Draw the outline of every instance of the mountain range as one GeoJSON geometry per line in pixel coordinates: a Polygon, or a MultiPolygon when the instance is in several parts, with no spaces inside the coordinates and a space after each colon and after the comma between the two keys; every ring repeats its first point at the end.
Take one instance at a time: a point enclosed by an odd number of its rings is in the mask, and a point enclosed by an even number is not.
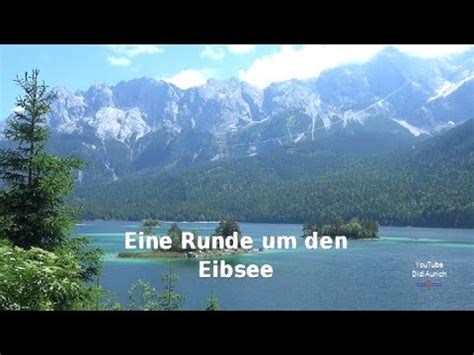
{"type": "MultiPolygon", "coordinates": [[[[168,82],[147,78],[123,81],[113,85],[93,85],[88,90],[72,92],[63,87],[53,88],[57,95],[47,116],[50,135],[47,150],[62,156],[74,154],[85,160],[88,166],[77,174],[78,182],[70,203],[83,207],[81,217],[85,219],[121,219],[138,220],[149,217],[170,220],[213,220],[230,217],[243,221],[302,223],[313,220],[328,221],[338,215],[346,219],[357,217],[376,220],[382,224],[445,227],[474,227],[473,179],[474,157],[474,49],[444,58],[428,59],[408,55],[389,46],[365,63],[345,65],[323,71],[317,78],[279,82],[261,89],[234,78],[223,80],[212,79],[203,85],[183,90],[168,82]]],[[[10,143],[0,139],[0,147],[10,143]]]]}
{"type": "Polygon", "coordinates": [[[263,90],[234,78],[223,80],[211,79],[204,85],[183,90],[168,82],[147,78],[119,82],[115,85],[100,84],[91,86],[88,90],[73,92],[63,87],[53,88],[58,97],[51,105],[48,121],[51,132],[49,149],[62,155],[73,153],[90,162],[89,168],[79,175],[80,183],[114,181],[138,172],[152,171],[159,172],[201,165],[214,161],[265,154],[281,147],[307,142],[338,142],[340,149],[357,150],[363,144],[368,152],[392,151],[426,138],[471,118],[474,111],[474,49],[447,58],[425,59],[404,54],[390,46],[365,63],[346,65],[324,71],[317,78],[305,80],[291,80],[272,84],[263,90]]]}

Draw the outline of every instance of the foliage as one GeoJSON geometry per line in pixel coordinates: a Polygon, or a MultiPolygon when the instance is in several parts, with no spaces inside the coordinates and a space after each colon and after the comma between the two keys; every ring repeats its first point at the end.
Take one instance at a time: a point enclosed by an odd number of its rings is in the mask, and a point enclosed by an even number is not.
{"type": "Polygon", "coordinates": [[[181,304],[185,301],[186,297],[176,292],[173,284],[179,280],[179,275],[172,273],[171,264],[170,260],[169,267],[169,272],[162,275],[162,282],[165,284],[163,292],[159,296],[159,309],[168,311],[177,310],[181,309],[181,304]]]}
{"type": "Polygon", "coordinates": [[[208,303],[206,307],[206,311],[217,311],[219,310],[219,306],[217,297],[214,294],[213,289],[211,289],[211,293],[209,298],[208,303]]]}
{"type": "Polygon", "coordinates": [[[168,235],[171,239],[172,243],[171,250],[174,251],[182,251],[181,244],[182,235],[182,231],[176,223],[173,223],[168,231],[168,235]]]}
{"type": "Polygon", "coordinates": [[[74,157],[60,158],[46,153],[45,147],[48,137],[48,131],[45,125],[50,102],[55,96],[44,83],[38,83],[39,70],[33,70],[31,74],[25,73],[24,78],[17,78],[17,82],[25,94],[17,99],[14,117],[7,122],[4,134],[11,144],[9,148],[0,151],[0,176],[7,190],[0,190],[0,236],[2,240],[0,246],[0,309],[55,310],[88,309],[98,308],[99,299],[104,293],[101,288],[90,285],[95,276],[98,284],[101,268],[102,250],[90,248],[90,239],[84,238],[67,239],[74,222],[72,215],[73,210],[64,203],[65,196],[72,191],[74,183],[73,171],[82,168],[84,163],[74,157]],[[16,149],[11,148],[16,144],[16,149]]]}
{"type": "Polygon", "coordinates": [[[153,235],[155,232],[156,228],[160,226],[160,222],[158,220],[154,219],[145,219],[143,222],[143,233],[146,235],[153,235]]]}
{"type": "Polygon", "coordinates": [[[219,222],[219,223],[215,230],[214,236],[221,236],[225,238],[229,237],[227,236],[232,236],[234,232],[237,232],[237,235],[240,237],[241,234],[240,227],[237,222],[233,219],[224,219],[219,222]]]}
{"type": "Polygon", "coordinates": [[[162,292],[157,291],[151,284],[141,279],[140,279],[133,283],[129,291],[129,309],[134,310],[166,310],[168,311],[180,309],[181,305],[185,300],[186,297],[176,292],[173,283],[179,280],[179,275],[171,273],[171,262],[170,264],[169,273],[162,275],[161,279],[164,287],[162,292]]]}
{"type": "Polygon", "coordinates": [[[101,260],[104,253],[104,250],[100,248],[92,248],[92,239],[88,237],[76,237],[66,240],[54,251],[58,254],[70,253],[75,255],[81,267],[81,279],[86,282],[91,281],[96,277],[101,274],[103,267],[101,260]]]}
{"type": "Polygon", "coordinates": [[[133,283],[129,291],[129,308],[132,310],[156,310],[160,309],[159,300],[160,295],[159,295],[158,291],[147,282],[141,279],[139,279],[133,283]]]}
{"type": "Polygon", "coordinates": [[[321,222],[309,222],[304,224],[303,229],[304,236],[309,236],[313,234],[313,232],[317,232],[319,237],[324,236],[328,236],[332,237],[339,236],[345,236],[349,239],[359,239],[378,238],[377,234],[378,232],[378,226],[377,222],[368,220],[361,220],[354,218],[348,223],[344,225],[342,218],[336,216],[330,224],[325,224],[321,222]]]}
{"type": "Polygon", "coordinates": [[[16,149],[8,148],[0,151],[0,177],[9,189],[0,192],[0,213],[2,220],[0,227],[0,235],[6,236],[16,245],[24,248],[37,247],[52,250],[62,243],[72,228],[74,222],[71,216],[72,210],[64,204],[64,197],[73,190],[74,170],[83,168],[83,163],[75,157],[60,158],[46,153],[44,148],[48,137],[48,131],[45,125],[45,116],[49,109],[49,102],[55,97],[54,93],[49,92],[46,85],[38,83],[39,70],[33,70],[31,74],[26,73],[23,78],[17,78],[16,82],[24,90],[24,95],[17,99],[14,117],[8,121],[4,133],[7,140],[17,143],[16,149]]]}
{"type": "Polygon", "coordinates": [[[27,250],[15,246],[4,240],[0,244],[0,309],[7,310],[57,310],[88,309],[92,308],[98,291],[96,288],[87,286],[83,281],[84,274],[76,254],[70,250],[64,250],[59,253],[55,253],[34,247],[27,250]]]}
{"type": "Polygon", "coordinates": [[[104,290],[101,290],[101,292],[99,296],[99,305],[98,310],[111,310],[115,311],[124,310],[124,308],[119,301],[117,296],[116,295],[104,290]]]}

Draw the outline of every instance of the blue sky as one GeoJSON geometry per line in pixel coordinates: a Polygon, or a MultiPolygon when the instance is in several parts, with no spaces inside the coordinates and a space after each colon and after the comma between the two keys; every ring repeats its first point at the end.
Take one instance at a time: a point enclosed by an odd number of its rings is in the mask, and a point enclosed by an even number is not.
{"type": "MultiPolygon", "coordinates": [[[[185,88],[202,84],[209,78],[225,79],[231,77],[236,77],[263,88],[273,82],[297,78],[303,79],[317,76],[324,69],[351,62],[364,62],[383,48],[383,46],[364,45],[360,46],[320,45],[295,46],[287,45],[238,45],[234,46],[216,45],[209,46],[203,45],[0,45],[0,119],[6,117],[15,106],[15,98],[20,92],[13,80],[16,76],[34,68],[41,69],[40,77],[50,86],[64,86],[72,91],[85,90],[93,84],[99,83],[114,84],[120,81],[141,77],[148,77],[170,81],[180,87],[185,88]]],[[[432,57],[447,55],[464,51],[468,46],[418,46],[398,46],[401,50],[417,56],[432,57]]]]}

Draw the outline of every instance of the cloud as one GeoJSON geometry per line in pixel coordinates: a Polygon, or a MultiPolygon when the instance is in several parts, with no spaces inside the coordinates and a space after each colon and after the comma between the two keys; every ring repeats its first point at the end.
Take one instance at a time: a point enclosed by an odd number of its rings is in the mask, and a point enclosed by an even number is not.
{"type": "Polygon", "coordinates": [[[161,53],[165,50],[159,46],[155,45],[106,45],[110,50],[117,55],[126,56],[124,57],[133,58],[138,55],[147,54],[152,54],[161,53]]]}
{"type": "Polygon", "coordinates": [[[152,54],[161,53],[165,50],[159,46],[155,45],[107,45],[108,50],[113,54],[108,56],[108,61],[111,65],[120,66],[129,66],[131,63],[133,58],[140,55],[148,55],[152,54]]]}
{"type": "Polygon", "coordinates": [[[107,59],[110,64],[116,66],[127,66],[131,64],[131,60],[125,57],[121,57],[109,56],[107,59]]]}
{"type": "Polygon", "coordinates": [[[213,60],[221,60],[225,57],[225,53],[223,49],[219,47],[213,46],[206,46],[200,53],[200,57],[203,58],[207,58],[213,60]]]}
{"type": "Polygon", "coordinates": [[[354,62],[363,62],[371,57],[384,47],[382,46],[358,45],[305,45],[298,49],[291,45],[283,45],[278,52],[256,59],[247,70],[239,70],[239,76],[241,79],[259,87],[264,88],[272,83],[296,78],[301,79],[316,77],[325,69],[334,67],[344,64],[354,62]]]}
{"type": "Polygon", "coordinates": [[[188,88],[205,84],[210,77],[214,74],[213,70],[209,68],[202,69],[185,69],[170,77],[165,77],[160,79],[172,83],[178,87],[182,89],[186,89],[188,88]]]}
{"type": "Polygon", "coordinates": [[[425,58],[432,58],[461,53],[474,46],[470,45],[395,45],[394,47],[406,53],[417,56],[425,58]]]}
{"type": "Polygon", "coordinates": [[[255,50],[256,46],[254,45],[227,45],[227,48],[231,53],[236,54],[243,54],[251,52],[255,50]]]}
{"type": "MultiPolygon", "coordinates": [[[[239,70],[239,78],[261,88],[266,87],[272,83],[292,79],[305,79],[317,77],[323,70],[350,63],[359,63],[367,61],[386,46],[384,45],[305,45],[300,48],[296,48],[291,45],[282,45],[280,50],[272,54],[264,56],[255,60],[246,70],[239,70]]],[[[462,52],[470,46],[439,45],[430,45],[426,46],[420,45],[400,45],[396,47],[401,51],[414,55],[424,57],[437,57],[462,52]]]]}

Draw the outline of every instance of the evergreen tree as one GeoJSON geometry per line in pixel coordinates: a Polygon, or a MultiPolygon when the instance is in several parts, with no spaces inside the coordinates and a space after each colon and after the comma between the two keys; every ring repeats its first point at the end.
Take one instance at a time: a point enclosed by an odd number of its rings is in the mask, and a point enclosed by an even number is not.
{"type": "Polygon", "coordinates": [[[143,233],[146,235],[153,235],[155,232],[156,228],[160,226],[160,222],[158,220],[154,219],[145,219],[143,222],[143,233]]]}
{"type": "Polygon", "coordinates": [[[211,289],[211,292],[206,309],[206,311],[217,311],[219,310],[219,306],[217,297],[214,294],[213,289],[211,289]]]}
{"type": "Polygon", "coordinates": [[[170,260],[169,265],[169,270],[168,274],[162,275],[162,281],[165,285],[164,290],[159,296],[159,308],[163,310],[169,311],[174,310],[179,310],[182,304],[185,300],[185,296],[181,295],[175,291],[173,283],[179,280],[179,275],[172,273],[171,262],[170,260]]]}
{"type": "Polygon", "coordinates": [[[221,220],[215,230],[214,236],[221,236],[224,238],[228,238],[228,237],[233,235],[234,232],[236,232],[238,236],[239,240],[239,248],[240,246],[240,241],[241,233],[239,224],[233,219],[223,219],[225,220],[221,220]]]}
{"type": "Polygon", "coordinates": [[[182,250],[181,245],[182,235],[182,231],[176,223],[173,223],[168,231],[168,235],[171,239],[172,241],[172,245],[171,250],[180,251],[182,250]]]}
{"type": "Polygon", "coordinates": [[[229,237],[227,236],[232,236],[234,232],[237,232],[239,238],[241,234],[240,227],[237,222],[233,219],[224,219],[226,220],[221,220],[215,231],[214,235],[218,236],[222,236],[225,238],[229,237]]]}
{"type": "Polygon", "coordinates": [[[65,205],[64,197],[72,191],[74,179],[73,172],[83,167],[83,163],[75,157],[62,158],[46,153],[45,146],[48,136],[48,131],[45,125],[46,115],[50,109],[49,102],[55,98],[55,93],[49,91],[46,85],[38,82],[39,70],[33,70],[31,74],[25,73],[23,78],[17,77],[16,82],[24,92],[23,96],[17,98],[14,117],[8,121],[4,134],[7,139],[17,144],[16,148],[3,149],[0,153],[0,177],[9,189],[0,192],[0,235],[9,239],[16,245],[24,248],[39,247],[48,250],[53,250],[63,242],[73,225],[74,221],[71,217],[72,210],[65,205]]]}

